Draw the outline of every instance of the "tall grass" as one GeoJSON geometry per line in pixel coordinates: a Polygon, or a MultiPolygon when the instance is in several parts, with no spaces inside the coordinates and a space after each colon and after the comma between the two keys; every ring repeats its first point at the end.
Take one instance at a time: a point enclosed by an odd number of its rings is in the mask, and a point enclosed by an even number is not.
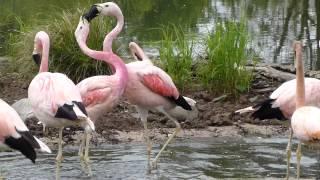
{"type": "Polygon", "coordinates": [[[248,90],[249,88],[252,77],[252,72],[246,70],[245,66],[247,63],[249,56],[250,56],[246,50],[248,42],[248,38],[247,27],[243,20],[240,22],[220,22],[216,24],[214,31],[207,36],[205,41],[206,43],[206,49],[207,59],[203,63],[199,63],[198,72],[198,77],[200,81],[204,86],[212,92],[217,93],[226,93],[237,96],[241,92],[248,90]]]}
{"type": "MultiPolygon", "coordinates": [[[[72,79],[77,82],[86,77],[99,74],[109,74],[109,67],[104,63],[91,59],[82,53],[74,37],[74,32],[81,16],[84,12],[84,10],[77,9],[74,11],[63,11],[61,15],[53,16],[49,21],[44,23],[41,25],[27,25],[20,21],[19,34],[12,34],[9,41],[10,41],[9,53],[13,56],[16,64],[16,70],[26,75],[30,75],[30,69],[32,77],[38,69],[31,59],[33,47],[34,37],[37,32],[41,30],[45,31],[49,34],[51,49],[50,47],[49,70],[52,72],[61,72],[67,74],[72,79]]],[[[108,18],[98,17],[92,21],[90,27],[91,31],[90,31],[87,43],[90,48],[100,50],[102,47],[103,40],[106,34],[111,28],[111,21],[105,20],[108,18]]]]}
{"type": "Polygon", "coordinates": [[[181,27],[174,25],[170,25],[162,29],[163,38],[161,42],[160,53],[161,64],[164,69],[171,77],[179,89],[183,90],[187,87],[186,85],[190,82],[192,73],[192,58],[193,40],[189,41],[186,37],[181,27]]]}

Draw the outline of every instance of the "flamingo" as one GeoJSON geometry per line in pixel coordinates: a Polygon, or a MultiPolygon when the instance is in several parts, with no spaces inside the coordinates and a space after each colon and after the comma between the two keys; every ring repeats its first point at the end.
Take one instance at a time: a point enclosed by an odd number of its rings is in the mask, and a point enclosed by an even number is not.
{"type": "Polygon", "coordinates": [[[78,89],[75,85],[65,74],[48,72],[49,42],[49,37],[47,33],[42,30],[35,35],[33,56],[35,61],[39,62],[41,57],[41,62],[39,72],[33,79],[30,84],[28,90],[28,98],[32,107],[34,114],[44,126],[51,127],[59,127],[59,147],[56,159],[58,163],[62,161],[62,133],[64,126],[73,126],[78,125],[83,126],[86,132],[94,131],[95,128],[93,123],[88,116],[84,105],[83,105],[80,93],[78,89]]]}
{"type": "MultiPolygon", "coordinates": [[[[94,51],[88,48],[86,44],[86,40],[89,32],[89,23],[98,13],[107,14],[114,12],[116,7],[111,5],[115,3],[111,3],[95,4],[88,13],[81,17],[79,23],[75,32],[75,36],[79,46],[83,53],[94,59],[103,61],[111,65],[115,73],[111,75],[103,75],[90,77],[81,81],[76,85],[79,90],[85,106],[88,112],[89,117],[95,122],[96,120],[107,112],[112,110],[112,109],[119,101],[125,90],[128,79],[128,73],[125,65],[121,59],[115,54],[111,52],[94,51]]],[[[83,157],[83,147],[85,141],[85,148],[84,159],[88,161],[89,159],[89,149],[90,135],[85,132],[79,151],[79,155],[83,157]]],[[[111,32],[111,34],[115,31],[115,27],[111,32]]]]}
{"type": "MultiPolygon", "coordinates": [[[[145,136],[147,140],[148,163],[150,159],[151,147],[147,125],[147,121],[148,111],[152,109],[156,109],[164,114],[176,124],[176,129],[164,145],[157,155],[152,164],[154,167],[162,152],[181,128],[179,123],[170,113],[178,106],[179,106],[189,111],[193,109],[183,96],[180,95],[172,80],[168,74],[167,74],[161,69],[153,65],[152,63],[142,50],[136,43],[132,42],[129,47],[135,59],[143,60],[126,64],[129,75],[127,86],[125,89],[125,96],[129,101],[132,104],[136,105],[145,129],[145,136]]],[[[122,30],[124,20],[121,10],[118,5],[112,2],[106,2],[108,3],[95,4],[90,11],[92,13],[87,15],[87,20],[90,21],[100,13],[107,16],[115,16],[117,20],[117,25],[105,38],[103,44],[103,51],[112,53],[112,42],[122,30]]],[[[194,106],[196,101],[188,98],[188,99],[194,106]]]]}
{"type": "MultiPolygon", "coordinates": [[[[275,118],[281,120],[287,120],[291,118],[296,108],[296,92],[292,90],[297,86],[297,80],[293,79],[284,83],[280,86],[270,95],[268,99],[259,104],[235,111],[235,113],[242,114],[242,113],[253,112],[251,115],[254,119],[261,119],[259,120],[275,118]]],[[[305,103],[311,106],[320,107],[320,93],[319,95],[320,87],[320,80],[313,78],[304,78],[305,88],[306,93],[305,96],[305,103]]],[[[293,132],[290,127],[289,135],[289,139],[288,144],[286,149],[287,159],[287,176],[289,174],[290,168],[291,148],[293,132]]],[[[285,178],[288,179],[288,176],[285,178]]]]}
{"type": "Polygon", "coordinates": [[[32,136],[29,130],[17,113],[13,108],[0,98],[0,146],[7,147],[20,151],[23,155],[29,159],[34,163],[36,159],[36,154],[35,149],[39,149],[39,151],[44,152],[51,153],[50,148],[37,138],[34,136],[32,136]]]}
{"type": "Polygon", "coordinates": [[[304,75],[304,70],[302,56],[302,47],[301,42],[295,42],[294,47],[296,55],[296,77],[297,81],[296,86],[296,109],[293,114],[291,120],[291,126],[294,134],[300,141],[297,148],[297,178],[300,179],[300,162],[302,154],[301,153],[301,142],[311,143],[315,143],[319,142],[320,138],[320,108],[310,105],[306,105],[306,93],[304,75]]]}

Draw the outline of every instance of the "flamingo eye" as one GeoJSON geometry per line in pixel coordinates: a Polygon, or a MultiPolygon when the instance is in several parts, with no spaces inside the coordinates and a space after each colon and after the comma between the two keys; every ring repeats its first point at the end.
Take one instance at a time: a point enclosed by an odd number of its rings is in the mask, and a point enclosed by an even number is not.
{"type": "Polygon", "coordinates": [[[105,7],[109,7],[109,5],[105,5],[105,7]]]}
{"type": "Polygon", "coordinates": [[[82,28],[82,26],[80,26],[80,31],[82,28]]]}

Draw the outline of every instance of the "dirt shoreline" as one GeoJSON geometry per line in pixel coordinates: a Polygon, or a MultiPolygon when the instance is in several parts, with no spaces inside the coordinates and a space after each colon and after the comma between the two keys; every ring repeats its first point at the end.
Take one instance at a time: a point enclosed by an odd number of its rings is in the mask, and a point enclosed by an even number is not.
{"type": "MultiPolygon", "coordinates": [[[[287,132],[288,123],[275,120],[267,120],[263,121],[250,119],[250,114],[236,115],[233,112],[238,109],[253,105],[267,99],[271,92],[282,83],[278,80],[270,78],[256,72],[250,91],[241,95],[237,100],[226,95],[219,96],[215,96],[200,88],[194,88],[194,90],[182,93],[183,95],[194,99],[197,103],[198,117],[191,119],[181,119],[180,122],[183,129],[178,135],[178,137],[190,138],[193,137],[244,136],[248,135],[275,136],[285,136],[287,132]]],[[[116,143],[120,142],[143,141],[143,127],[140,121],[137,117],[135,108],[124,99],[119,105],[115,107],[113,111],[108,113],[96,122],[96,132],[93,138],[93,142],[97,143],[104,142],[116,143]]],[[[27,79],[17,73],[0,73],[0,97],[11,104],[18,100],[27,97],[27,89],[31,79],[27,79]]],[[[151,130],[151,138],[156,141],[164,139],[172,132],[175,125],[164,116],[156,112],[151,112],[148,118],[148,126],[151,130]]],[[[77,143],[78,141],[81,128],[67,128],[64,131],[64,141],[77,143]]],[[[26,123],[32,133],[43,138],[42,126],[38,124],[36,119],[28,119],[26,123]]],[[[57,137],[57,129],[50,129],[47,137],[57,137]]]]}

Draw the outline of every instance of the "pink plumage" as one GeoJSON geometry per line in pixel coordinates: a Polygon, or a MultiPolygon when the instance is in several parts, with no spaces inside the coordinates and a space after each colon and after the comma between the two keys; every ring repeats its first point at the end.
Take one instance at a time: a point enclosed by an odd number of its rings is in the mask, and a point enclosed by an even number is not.
{"type": "MultiPolygon", "coordinates": [[[[97,4],[92,7],[88,13],[81,17],[77,28],[75,32],[75,36],[79,46],[83,53],[94,59],[103,61],[109,64],[115,73],[111,75],[98,76],[90,77],[81,81],[77,86],[79,90],[85,105],[88,112],[89,117],[95,121],[96,120],[103,115],[112,110],[112,109],[119,101],[121,97],[124,92],[128,78],[128,73],[125,65],[121,59],[115,54],[111,52],[113,51],[108,52],[96,51],[89,49],[86,44],[86,40],[89,33],[89,22],[96,16],[98,12],[105,15],[114,16],[121,15],[123,14],[116,14],[115,12],[119,6],[114,6],[115,4],[111,2],[107,2],[109,3],[97,4]]],[[[89,148],[90,134],[84,134],[84,136],[81,147],[79,150],[79,154],[83,157],[83,148],[85,140],[86,142],[86,147],[84,157],[85,161],[89,159],[88,154],[89,148]]],[[[113,29],[107,36],[110,38],[114,38],[112,34],[116,33],[118,26],[123,26],[123,22],[117,22],[117,27],[113,29]]]]}
{"type": "Polygon", "coordinates": [[[90,131],[94,130],[94,125],[88,117],[78,89],[75,85],[66,75],[59,73],[54,73],[46,72],[48,68],[49,49],[50,45],[49,40],[49,36],[45,32],[41,31],[36,34],[33,55],[36,62],[41,57],[41,61],[39,73],[34,77],[29,86],[28,91],[28,98],[32,107],[34,114],[44,126],[51,127],[56,127],[60,128],[59,135],[59,151],[56,159],[60,162],[62,159],[62,131],[65,126],[80,126],[84,127],[86,131],[90,131]]]}
{"type": "Polygon", "coordinates": [[[11,147],[10,148],[18,150],[28,158],[34,163],[36,158],[36,153],[34,149],[38,149],[41,151],[51,153],[51,151],[45,144],[35,137],[31,135],[28,129],[21,119],[16,111],[4,101],[0,99],[0,145],[11,147]]]}

